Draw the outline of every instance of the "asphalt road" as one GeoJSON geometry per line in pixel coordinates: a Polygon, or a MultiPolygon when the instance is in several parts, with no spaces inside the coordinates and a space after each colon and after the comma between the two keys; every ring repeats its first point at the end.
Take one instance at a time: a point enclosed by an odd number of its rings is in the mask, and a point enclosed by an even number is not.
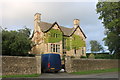
{"type": "Polygon", "coordinates": [[[79,75],[64,73],[43,73],[39,76],[41,77],[37,77],[25,78],[2,78],[2,80],[116,80],[120,80],[120,78],[118,79],[118,72],[112,72],[108,73],[101,73],[97,74],[83,75],[79,75]]]}
{"type": "Polygon", "coordinates": [[[41,78],[118,78],[118,72],[110,72],[108,73],[101,73],[95,74],[83,75],[79,75],[66,73],[42,73],[40,77],[41,78]]]}

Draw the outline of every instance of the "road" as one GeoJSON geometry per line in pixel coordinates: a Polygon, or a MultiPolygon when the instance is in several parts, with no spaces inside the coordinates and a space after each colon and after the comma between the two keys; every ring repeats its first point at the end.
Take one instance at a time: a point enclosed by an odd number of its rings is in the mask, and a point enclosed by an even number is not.
{"type": "Polygon", "coordinates": [[[42,73],[40,77],[41,78],[118,78],[118,72],[110,72],[108,73],[101,73],[95,74],[83,75],[79,75],[66,73],[42,73]]]}
{"type": "Polygon", "coordinates": [[[116,80],[120,80],[120,78],[118,79],[118,72],[112,72],[108,73],[101,73],[97,74],[83,75],[79,75],[64,73],[44,73],[39,76],[41,77],[37,77],[25,78],[2,78],[2,80],[116,80]]]}

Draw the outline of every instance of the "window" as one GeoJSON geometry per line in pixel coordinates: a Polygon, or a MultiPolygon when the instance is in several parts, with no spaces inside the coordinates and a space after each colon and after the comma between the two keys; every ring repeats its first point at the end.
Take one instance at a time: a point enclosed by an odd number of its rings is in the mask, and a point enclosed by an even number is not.
{"type": "Polygon", "coordinates": [[[63,54],[66,54],[66,52],[63,52],[63,54]]]}
{"type": "Polygon", "coordinates": [[[66,41],[67,41],[64,37],[63,49],[66,49],[66,41]]]}
{"type": "Polygon", "coordinates": [[[53,52],[53,45],[51,43],[51,52],[53,52]]]}
{"type": "Polygon", "coordinates": [[[55,44],[53,44],[53,52],[55,52],[55,44]]]}
{"type": "Polygon", "coordinates": [[[55,38],[59,37],[60,34],[53,33],[48,35],[52,36],[50,37],[55,37],[55,38]]]}
{"type": "Polygon", "coordinates": [[[57,51],[55,52],[60,52],[60,45],[57,45],[57,51]]]}
{"type": "Polygon", "coordinates": [[[82,54],[84,54],[84,48],[82,48],[82,54]]]}
{"type": "Polygon", "coordinates": [[[74,53],[75,55],[76,53],[76,48],[75,46],[74,53]]]}
{"type": "Polygon", "coordinates": [[[51,52],[58,52],[59,54],[60,50],[60,45],[56,44],[51,44],[51,52]]]}
{"type": "Polygon", "coordinates": [[[60,34],[55,34],[55,38],[58,38],[60,34]]]}
{"type": "Polygon", "coordinates": [[[57,48],[57,44],[56,47],[56,53],[58,51],[57,48]]]}
{"type": "Polygon", "coordinates": [[[53,37],[56,37],[56,33],[55,32],[53,37]]]}

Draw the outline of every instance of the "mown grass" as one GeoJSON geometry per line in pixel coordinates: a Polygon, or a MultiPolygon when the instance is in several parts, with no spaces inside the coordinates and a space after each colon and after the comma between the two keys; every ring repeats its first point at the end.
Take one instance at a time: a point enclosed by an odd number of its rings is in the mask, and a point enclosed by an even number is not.
{"type": "Polygon", "coordinates": [[[39,77],[41,75],[39,74],[31,74],[29,75],[6,75],[0,76],[0,78],[11,78],[24,77],[39,77]]]}
{"type": "Polygon", "coordinates": [[[72,74],[81,74],[79,75],[91,74],[102,73],[111,72],[115,72],[120,71],[120,68],[111,68],[113,69],[109,69],[97,70],[92,70],[86,71],[76,72],[72,72],[72,74]]]}

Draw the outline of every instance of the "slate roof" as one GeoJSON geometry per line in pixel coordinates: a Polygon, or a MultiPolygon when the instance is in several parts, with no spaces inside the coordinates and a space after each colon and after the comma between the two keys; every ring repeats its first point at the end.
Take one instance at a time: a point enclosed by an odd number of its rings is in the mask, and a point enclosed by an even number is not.
{"type": "MultiPolygon", "coordinates": [[[[49,31],[54,25],[55,24],[57,24],[60,28],[64,35],[67,36],[71,36],[76,29],[77,28],[68,28],[61,26],[58,25],[56,21],[54,24],[53,22],[53,24],[41,21],[39,22],[38,23],[38,24],[42,31],[45,32],[49,31]]],[[[81,28],[78,26],[85,37],[86,39],[86,37],[81,28]]]]}
{"type": "Polygon", "coordinates": [[[45,32],[49,30],[52,26],[53,24],[45,22],[41,22],[43,21],[39,22],[38,23],[38,24],[42,31],[45,32]]]}

